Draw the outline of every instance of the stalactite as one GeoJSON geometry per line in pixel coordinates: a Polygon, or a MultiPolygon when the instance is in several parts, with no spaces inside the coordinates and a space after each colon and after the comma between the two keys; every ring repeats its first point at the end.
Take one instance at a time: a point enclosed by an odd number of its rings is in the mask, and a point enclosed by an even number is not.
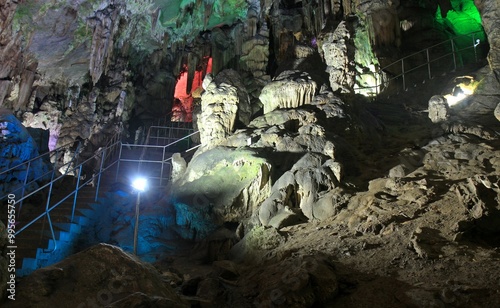
{"type": "Polygon", "coordinates": [[[232,33],[232,37],[235,43],[234,46],[234,54],[239,57],[242,53],[242,48],[244,36],[243,34],[244,30],[244,28],[242,24],[238,24],[233,28],[232,33]]]}
{"type": "Polygon", "coordinates": [[[210,17],[212,14],[213,7],[213,3],[207,2],[205,2],[204,5],[204,20],[203,18],[204,25],[204,29],[206,29],[207,28],[210,17]]]}
{"type": "Polygon", "coordinates": [[[17,105],[13,108],[16,110],[24,110],[27,108],[25,108],[30,97],[32,92],[32,89],[35,77],[35,71],[25,69],[21,76],[21,83],[19,91],[18,100],[17,105]]]}
{"type": "Polygon", "coordinates": [[[248,10],[246,24],[247,31],[246,29],[247,35],[249,37],[253,37],[257,34],[258,14],[257,9],[252,7],[251,6],[248,10]]]}
{"type": "Polygon", "coordinates": [[[313,12],[314,19],[313,21],[314,29],[313,33],[315,33],[315,35],[321,32],[322,24],[321,19],[321,15],[320,8],[316,7],[314,8],[313,9],[314,14],[313,12]]]}
{"type": "Polygon", "coordinates": [[[176,48],[174,49],[173,47],[173,57],[175,61],[173,68],[173,72],[175,76],[178,76],[181,72],[182,67],[183,63],[183,52],[180,50],[176,48]]]}
{"type": "Polygon", "coordinates": [[[331,6],[333,13],[335,16],[335,18],[341,18],[341,16],[339,16],[342,10],[342,1],[340,0],[331,0],[331,6]]]}
{"type": "Polygon", "coordinates": [[[353,9],[352,8],[352,1],[354,0],[342,0],[344,15],[346,17],[354,13],[353,9]]]}
{"type": "Polygon", "coordinates": [[[195,74],[196,69],[197,69],[199,62],[199,56],[195,51],[188,53],[187,60],[188,74],[187,79],[186,90],[186,94],[190,94],[192,89],[192,85],[195,74]]]}
{"type": "Polygon", "coordinates": [[[311,22],[312,14],[311,5],[310,3],[306,1],[303,5],[303,17],[305,29],[308,32],[314,33],[313,29],[312,20],[311,22]]]}
{"type": "Polygon", "coordinates": [[[93,33],[89,68],[93,83],[96,84],[102,74],[106,72],[112,56],[113,46],[113,39],[118,27],[117,23],[114,22],[117,19],[119,11],[116,7],[108,7],[102,10],[97,11],[95,17],[89,20],[91,24],[94,28],[93,33]]]}
{"type": "Polygon", "coordinates": [[[155,31],[158,20],[158,18],[161,10],[159,7],[154,11],[152,12],[150,16],[151,16],[151,32],[153,33],[155,31]]]}

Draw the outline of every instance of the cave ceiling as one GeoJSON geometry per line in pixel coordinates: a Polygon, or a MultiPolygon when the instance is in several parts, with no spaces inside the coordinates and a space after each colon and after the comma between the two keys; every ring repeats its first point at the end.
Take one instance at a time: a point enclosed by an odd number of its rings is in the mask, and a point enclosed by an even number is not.
{"type": "MultiPolygon", "coordinates": [[[[37,70],[42,80],[71,85],[85,83],[88,79],[89,68],[94,85],[112,61],[113,53],[120,53],[131,63],[139,65],[153,53],[161,50],[163,58],[170,53],[174,58],[179,56],[175,50],[192,48],[203,33],[210,33],[214,28],[231,27],[253,18],[259,23],[273,23],[272,19],[280,18],[281,27],[289,27],[297,34],[315,20],[309,21],[304,16],[301,29],[293,14],[286,16],[293,10],[303,6],[304,10],[324,6],[322,10],[309,12],[311,16],[328,14],[327,10],[342,11],[345,16],[352,14],[364,14],[388,7],[415,7],[420,6],[435,11],[438,7],[442,7],[441,13],[446,15],[448,11],[466,1],[451,1],[447,0],[433,1],[390,1],[382,0],[366,2],[348,1],[313,2],[236,0],[98,0],[25,0],[15,1],[7,0],[3,7],[11,7],[11,13],[3,13],[6,19],[11,21],[3,24],[12,27],[12,37],[21,41],[22,50],[33,57],[32,61],[37,63],[37,70]]],[[[318,19],[321,24],[312,26],[317,34],[326,24],[326,20],[318,19]]],[[[180,73],[174,69],[174,74],[180,73]]]]}
{"type": "Polygon", "coordinates": [[[101,50],[102,55],[92,55],[97,44],[106,45],[110,43],[116,48],[132,57],[131,61],[139,62],[154,51],[180,45],[185,46],[191,44],[200,32],[225,25],[230,25],[246,16],[249,4],[243,0],[197,1],[185,0],[148,0],[144,1],[134,0],[117,0],[113,1],[91,0],[44,1],[27,0],[19,2],[12,18],[13,33],[22,35],[23,42],[26,49],[38,61],[38,68],[45,80],[66,81],[70,84],[80,84],[84,82],[93,58],[107,55],[101,50]],[[104,28],[100,33],[96,33],[98,28],[104,28]]]}

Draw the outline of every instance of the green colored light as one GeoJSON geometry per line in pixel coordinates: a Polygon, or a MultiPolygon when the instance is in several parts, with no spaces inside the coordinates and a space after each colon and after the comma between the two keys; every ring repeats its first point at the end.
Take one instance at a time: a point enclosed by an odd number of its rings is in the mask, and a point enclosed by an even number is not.
{"type": "Polygon", "coordinates": [[[441,14],[441,10],[439,7],[436,13],[436,21],[452,29],[455,35],[462,35],[478,31],[483,31],[480,14],[477,8],[474,4],[474,0],[452,0],[451,2],[453,10],[448,12],[446,18],[442,18],[441,14]]]}

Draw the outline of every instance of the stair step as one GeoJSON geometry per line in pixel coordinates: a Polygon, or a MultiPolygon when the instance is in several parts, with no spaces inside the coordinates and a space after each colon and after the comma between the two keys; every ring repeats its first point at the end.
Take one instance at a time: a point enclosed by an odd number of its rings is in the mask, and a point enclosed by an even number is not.
{"type": "Polygon", "coordinates": [[[82,231],[82,227],[80,224],[72,223],[56,223],[55,226],[56,226],[62,230],[68,232],[76,233],[80,233],[82,231]]]}

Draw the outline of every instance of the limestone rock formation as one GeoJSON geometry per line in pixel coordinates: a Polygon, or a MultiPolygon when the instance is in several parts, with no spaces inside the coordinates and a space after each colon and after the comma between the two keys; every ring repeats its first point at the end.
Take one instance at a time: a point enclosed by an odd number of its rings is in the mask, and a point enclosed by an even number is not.
{"type": "Polygon", "coordinates": [[[72,256],[52,266],[38,270],[22,280],[17,289],[18,293],[15,301],[8,302],[5,307],[28,307],[34,305],[38,307],[52,307],[54,302],[63,303],[71,302],[78,306],[104,306],[123,307],[122,303],[138,303],[133,298],[138,297],[142,303],[147,302],[159,302],[171,307],[190,307],[187,303],[177,295],[171,287],[163,282],[159,273],[149,264],[141,262],[131,255],[124,253],[121,249],[111,245],[99,244],[72,256]]]}
{"type": "Polygon", "coordinates": [[[478,9],[481,14],[481,18],[484,29],[488,38],[489,48],[488,60],[490,67],[493,71],[498,73],[500,69],[500,38],[497,30],[499,26],[500,21],[498,15],[499,8],[497,4],[493,2],[485,0],[475,0],[474,2],[478,9]]]}
{"type": "Polygon", "coordinates": [[[251,72],[253,76],[259,78],[265,75],[266,68],[268,64],[269,52],[268,44],[270,40],[266,37],[258,36],[250,39],[243,43],[242,50],[242,55],[240,59],[242,65],[242,69],[251,72]]]}
{"type": "Polygon", "coordinates": [[[250,104],[250,100],[245,86],[242,82],[241,77],[236,70],[228,69],[222,71],[217,75],[213,81],[218,85],[224,84],[229,84],[233,86],[237,89],[238,101],[237,119],[243,124],[246,125],[250,122],[250,119],[253,114],[252,107],[250,104]]]}
{"type": "Polygon", "coordinates": [[[242,221],[249,218],[263,200],[268,196],[271,185],[270,181],[271,165],[255,151],[250,149],[237,150],[221,147],[216,147],[210,150],[205,151],[195,156],[188,166],[185,172],[171,188],[172,196],[172,203],[176,210],[176,221],[179,226],[186,229],[184,237],[202,239],[217,228],[220,223],[242,221]]]}
{"type": "Polygon", "coordinates": [[[500,121],[500,102],[495,109],[494,112],[494,116],[495,114],[496,119],[500,121]]]}
{"type": "Polygon", "coordinates": [[[331,160],[327,160],[322,156],[317,154],[307,153],[292,167],[290,171],[285,172],[273,185],[270,196],[263,202],[259,209],[259,218],[261,223],[265,226],[271,226],[279,228],[296,223],[303,222],[304,215],[309,219],[316,219],[323,220],[332,217],[339,209],[342,205],[342,202],[327,202],[328,197],[330,199],[336,194],[340,195],[338,191],[333,191],[340,179],[341,169],[340,164],[331,160]],[[295,221],[292,220],[290,216],[295,216],[295,221]],[[327,192],[332,192],[326,197],[327,192]]]}
{"type": "Polygon", "coordinates": [[[237,116],[240,96],[237,87],[224,82],[218,83],[215,80],[207,86],[201,98],[201,113],[197,117],[197,126],[200,131],[200,140],[203,145],[216,145],[233,131],[237,116]]]}
{"type": "Polygon", "coordinates": [[[120,11],[118,6],[110,5],[101,10],[98,10],[95,14],[94,18],[89,19],[89,23],[93,30],[92,44],[90,56],[89,70],[92,78],[92,81],[95,85],[105,71],[106,71],[111,59],[113,50],[113,40],[118,28],[117,18],[119,15],[120,11]]]}
{"type": "Polygon", "coordinates": [[[23,118],[23,123],[26,127],[37,128],[45,130],[49,130],[49,134],[51,137],[49,146],[49,150],[55,150],[57,141],[62,125],[63,117],[62,111],[57,108],[57,102],[52,101],[48,101],[43,103],[40,107],[40,111],[35,113],[29,112],[24,113],[23,118]]]}
{"type": "Polygon", "coordinates": [[[278,108],[295,108],[306,104],[310,104],[316,92],[317,85],[316,84],[307,73],[296,71],[284,71],[263,88],[259,97],[264,107],[264,115],[278,108]]]}
{"type": "Polygon", "coordinates": [[[182,176],[186,170],[187,164],[185,160],[180,154],[181,153],[174,153],[172,156],[172,161],[171,159],[172,164],[172,168],[171,177],[172,182],[175,182],[182,177],[182,176]]]}
{"type": "Polygon", "coordinates": [[[231,257],[238,262],[244,261],[257,262],[267,250],[273,249],[278,247],[285,242],[285,237],[274,228],[266,228],[261,226],[257,226],[246,233],[242,240],[237,243],[231,250],[231,257]]]}
{"type": "Polygon", "coordinates": [[[329,74],[330,86],[334,92],[352,93],[355,79],[353,72],[354,68],[351,61],[353,60],[351,55],[354,49],[351,40],[351,35],[346,22],[342,21],[333,32],[325,33],[322,36],[319,43],[321,53],[327,66],[327,73],[329,74]]]}
{"type": "Polygon", "coordinates": [[[450,115],[449,106],[447,102],[446,98],[440,95],[435,95],[430,98],[428,107],[429,115],[430,120],[434,123],[438,123],[444,121],[448,119],[450,115]]]}

